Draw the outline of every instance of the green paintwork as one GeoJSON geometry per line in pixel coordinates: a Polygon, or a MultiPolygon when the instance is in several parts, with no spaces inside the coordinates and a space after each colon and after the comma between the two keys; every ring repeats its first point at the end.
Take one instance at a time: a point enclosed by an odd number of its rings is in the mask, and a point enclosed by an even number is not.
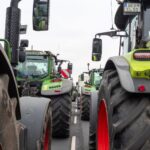
{"type": "Polygon", "coordinates": [[[12,49],[9,42],[5,39],[0,39],[1,42],[4,42],[6,50],[5,50],[9,60],[11,63],[11,57],[12,49]]]}
{"type": "Polygon", "coordinates": [[[128,62],[129,63],[131,76],[134,78],[139,78],[150,79],[150,61],[143,61],[139,60],[141,61],[136,60],[133,58],[133,54],[135,51],[142,50],[149,50],[150,52],[150,49],[146,49],[142,48],[143,49],[136,49],[125,55],[124,57],[128,62]]]}
{"type": "Polygon", "coordinates": [[[42,77],[38,76],[40,77],[31,77],[27,79],[22,78],[18,77],[17,76],[17,81],[23,81],[28,80],[30,82],[36,81],[40,82],[38,81],[42,82],[41,90],[53,90],[60,89],[60,88],[62,85],[62,81],[60,82],[52,82],[53,79],[57,79],[58,78],[56,74],[53,73],[55,65],[55,61],[53,57],[52,56],[45,53],[46,52],[38,51],[27,51],[27,55],[36,56],[43,56],[43,55],[48,57],[48,74],[46,76],[42,77]]]}
{"type": "Polygon", "coordinates": [[[89,82],[85,83],[84,87],[83,87],[85,92],[91,92],[89,93],[96,91],[100,84],[100,82],[102,78],[102,77],[103,76],[99,75],[99,71],[95,69],[94,69],[90,71],[89,74],[90,77],[89,82]],[[98,80],[99,83],[97,83],[98,80]]]}
{"type": "Polygon", "coordinates": [[[41,91],[42,89],[42,91],[53,90],[60,89],[62,86],[62,81],[58,82],[52,82],[52,80],[45,80],[42,85],[41,91]]]}
{"type": "Polygon", "coordinates": [[[92,92],[96,91],[96,86],[86,87],[86,85],[84,86],[85,92],[92,92]]]}

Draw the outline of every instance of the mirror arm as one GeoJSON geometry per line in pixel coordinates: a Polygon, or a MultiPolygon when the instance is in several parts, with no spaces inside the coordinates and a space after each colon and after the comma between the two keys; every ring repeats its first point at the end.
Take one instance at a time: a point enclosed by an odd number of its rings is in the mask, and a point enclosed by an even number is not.
{"type": "Polygon", "coordinates": [[[125,30],[126,35],[118,35],[117,33],[121,32],[121,30],[115,30],[117,31],[113,31],[107,32],[97,33],[95,36],[96,39],[98,35],[99,37],[104,36],[115,37],[113,36],[118,37],[128,37],[128,35],[126,31],[125,30]]]}
{"type": "Polygon", "coordinates": [[[95,37],[100,36],[104,35],[102,36],[108,36],[113,37],[111,36],[116,36],[117,32],[121,30],[117,30],[115,31],[106,32],[98,33],[96,34],[95,37]]]}

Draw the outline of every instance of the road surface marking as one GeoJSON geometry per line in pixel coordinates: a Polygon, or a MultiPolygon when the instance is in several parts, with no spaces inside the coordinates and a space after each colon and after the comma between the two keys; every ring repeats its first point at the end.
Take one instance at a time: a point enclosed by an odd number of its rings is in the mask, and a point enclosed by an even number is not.
{"type": "Polygon", "coordinates": [[[74,119],[74,124],[77,124],[77,116],[75,116],[74,119]]]}
{"type": "Polygon", "coordinates": [[[73,136],[72,139],[71,146],[71,150],[76,150],[76,136],[73,136]]]}
{"type": "Polygon", "coordinates": [[[76,114],[78,111],[76,108],[75,110],[76,114]]]}

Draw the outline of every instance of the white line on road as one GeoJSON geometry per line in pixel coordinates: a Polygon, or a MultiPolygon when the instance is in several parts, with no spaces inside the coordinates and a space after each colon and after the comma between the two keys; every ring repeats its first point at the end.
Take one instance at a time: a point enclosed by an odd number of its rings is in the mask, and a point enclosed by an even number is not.
{"type": "Polygon", "coordinates": [[[73,136],[72,139],[71,146],[71,150],[76,150],[76,136],[73,136]]]}
{"type": "Polygon", "coordinates": [[[77,116],[75,116],[74,119],[74,124],[77,124],[77,116]]]}
{"type": "Polygon", "coordinates": [[[79,112],[77,111],[79,110],[75,109],[75,113],[79,112]]]}

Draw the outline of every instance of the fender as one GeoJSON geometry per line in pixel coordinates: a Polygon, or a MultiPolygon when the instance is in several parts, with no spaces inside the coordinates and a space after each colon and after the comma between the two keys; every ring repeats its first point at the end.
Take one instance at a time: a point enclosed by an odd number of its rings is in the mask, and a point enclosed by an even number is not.
{"type": "Polygon", "coordinates": [[[42,90],[41,93],[42,96],[50,96],[59,95],[71,92],[73,85],[73,81],[71,80],[66,79],[62,79],[62,85],[58,88],[54,90],[53,89],[49,90],[50,89],[46,90],[42,90]]]}
{"type": "Polygon", "coordinates": [[[142,93],[137,89],[140,87],[138,86],[144,85],[146,90],[142,92],[143,93],[150,93],[150,80],[146,79],[134,78],[131,77],[130,70],[130,66],[125,57],[121,56],[115,56],[117,57],[112,57],[107,61],[104,71],[107,70],[112,69],[116,69],[120,80],[121,86],[127,91],[132,93],[142,93]]]}
{"type": "Polygon", "coordinates": [[[16,98],[17,100],[16,112],[16,116],[17,120],[21,118],[20,107],[19,101],[19,97],[17,85],[13,70],[12,71],[12,67],[8,58],[4,50],[0,44],[0,63],[1,61],[0,66],[1,66],[0,73],[1,74],[7,74],[9,77],[9,85],[8,90],[10,98],[16,98]]]}
{"type": "Polygon", "coordinates": [[[71,81],[73,80],[63,79],[62,89],[63,93],[67,93],[71,91],[73,87],[73,81],[71,81]]]}
{"type": "MultiPolygon", "coordinates": [[[[51,110],[50,106],[51,104],[51,100],[47,98],[37,97],[21,97],[20,99],[21,117],[22,115],[20,122],[25,126],[27,131],[26,132],[26,145],[28,150],[33,150],[37,149],[37,148],[41,141],[41,137],[43,130],[43,126],[45,126],[45,118],[47,110],[49,109],[50,117],[51,115],[51,110]]],[[[23,149],[23,147],[19,148],[22,149],[23,149]]],[[[51,121],[51,118],[50,119],[51,121]]]]}

